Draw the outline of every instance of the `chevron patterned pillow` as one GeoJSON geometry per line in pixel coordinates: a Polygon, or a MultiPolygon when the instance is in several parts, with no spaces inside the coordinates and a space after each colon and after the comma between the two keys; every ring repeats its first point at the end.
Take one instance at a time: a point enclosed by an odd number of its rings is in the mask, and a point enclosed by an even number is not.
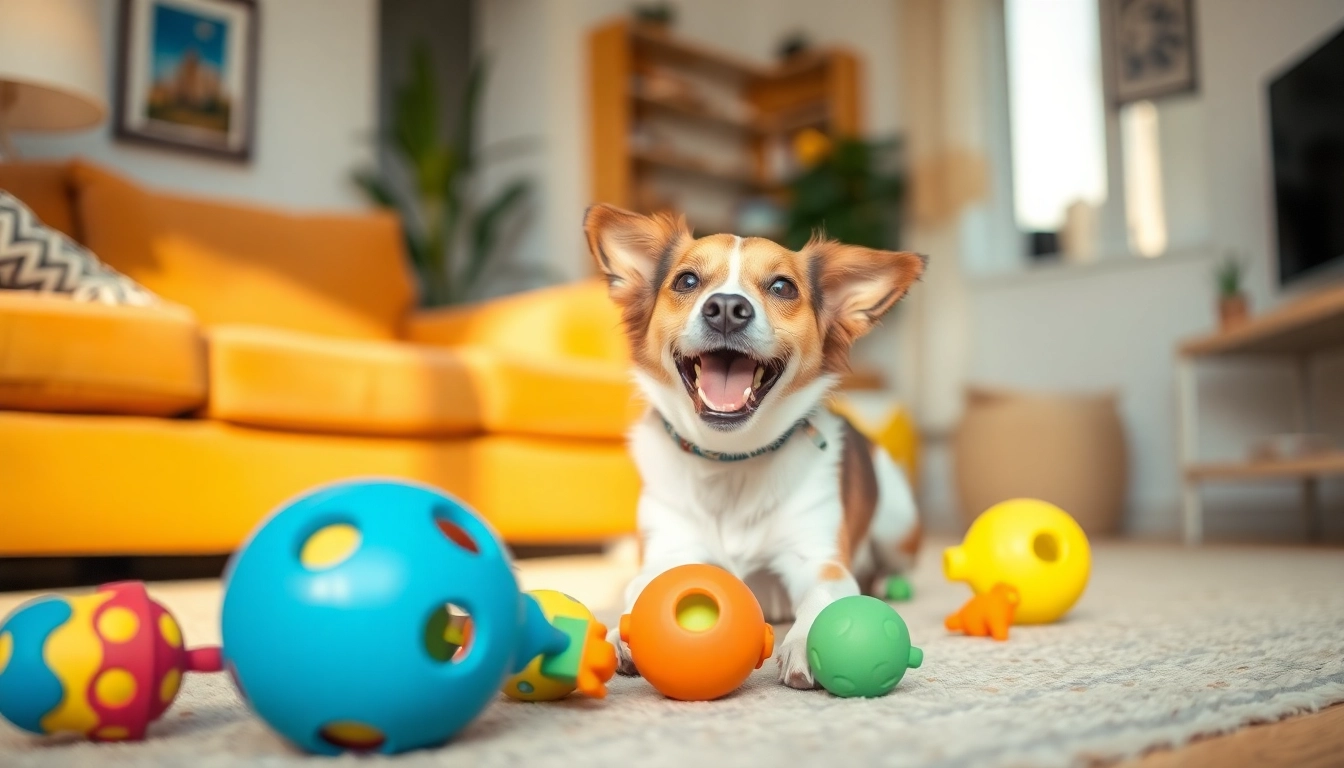
{"type": "Polygon", "coordinates": [[[18,290],[63,296],[77,301],[121,305],[147,306],[159,302],[155,295],[131,279],[104,264],[92,253],[62,233],[45,225],[16,197],[0,189],[0,290],[18,290]]]}

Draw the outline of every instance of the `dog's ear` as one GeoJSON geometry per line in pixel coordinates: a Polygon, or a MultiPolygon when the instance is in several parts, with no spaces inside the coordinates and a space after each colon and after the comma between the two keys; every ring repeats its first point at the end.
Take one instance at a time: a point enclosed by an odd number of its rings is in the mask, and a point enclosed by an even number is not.
{"type": "Polygon", "coordinates": [[[664,213],[646,216],[604,204],[590,206],[585,214],[584,228],[590,251],[606,277],[613,300],[624,307],[631,308],[647,303],[651,311],[652,300],[665,278],[676,248],[691,237],[684,218],[664,213]]]}
{"type": "Polygon", "coordinates": [[[923,273],[928,257],[910,252],[883,251],[814,237],[802,251],[808,256],[813,296],[820,296],[820,314],[825,334],[824,351],[827,370],[839,371],[847,368],[848,350],[854,341],[869,331],[923,273]]]}

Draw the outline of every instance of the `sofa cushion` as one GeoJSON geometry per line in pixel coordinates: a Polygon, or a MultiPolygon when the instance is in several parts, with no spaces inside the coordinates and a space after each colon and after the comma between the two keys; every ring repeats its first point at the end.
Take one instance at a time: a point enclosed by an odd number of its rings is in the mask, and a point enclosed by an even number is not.
{"type": "Polygon", "coordinates": [[[111,306],[52,298],[26,292],[0,291],[0,409],[170,416],[190,411],[204,405],[206,390],[205,352],[198,326],[188,310],[167,304],[150,307],[111,306]]]}
{"type": "Polygon", "coordinates": [[[76,228],[71,185],[71,167],[69,162],[2,162],[0,166],[0,189],[9,192],[24,202],[41,221],[67,235],[78,238],[79,234],[76,228]]]}
{"type": "Polygon", "coordinates": [[[461,351],[470,366],[480,403],[482,425],[488,433],[572,438],[623,439],[632,423],[646,408],[637,397],[629,372],[624,366],[601,361],[517,356],[469,347],[461,351]]]}
{"type": "Polygon", "coordinates": [[[408,318],[405,331],[407,340],[449,346],[484,346],[496,351],[531,358],[536,357],[602,360],[629,367],[630,354],[619,309],[609,297],[605,280],[587,279],[568,284],[524,292],[471,305],[421,311],[408,318]]]}
{"type": "Polygon", "coordinates": [[[396,217],[382,213],[351,215],[299,215],[149,191],[91,164],[76,160],[72,174],[84,243],[106,262],[165,298],[190,306],[204,325],[227,323],[267,325],[331,335],[360,338],[391,338],[413,302],[413,287],[404,262],[402,236],[396,217]]]}
{"type": "Polygon", "coordinates": [[[305,434],[252,428],[211,420],[59,415],[0,411],[0,557],[153,554],[171,555],[224,553],[237,549],[272,509],[312,487],[358,476],[396,477],[440,487],[473,507],[506,541],[523,543],[595,542],[634,532],[639,479],[625,446],[618,442],[499,436],[426,440],[305,434]]]}
{"type": "Polygon", "coordinates": [[[157,298],[132,280],[101,263],[98,258],[67,235],[41,222],[23,202],[11,194],[0,189],[0,290],[19,290],[79,301],[146,306],[156,303],[157,298]]]}
{"type": "Polygon", "coordinates": [[[540,361],[505,357],[477,348],[448,349],[399,342],[341,339],[256,326],[216,326],[208,331],[211,379],[209,413],[212,418],[248,425],[303,431],[399,436],[446,436],[486,432],[529,435],[620,439],[637,411],[626,372],[618,366],[582,361],[540,361]]]}
{"type": "Polygon", "coordinates": [[[293,430],[353,434],[415,436],[472,434],[480,431],[479,413],[465,360],[451,351],[387,341],[345,339],[261,326],[220,325],[207,330],[211,381],[208,414],[213,418],[241,424],[293,430]]]}

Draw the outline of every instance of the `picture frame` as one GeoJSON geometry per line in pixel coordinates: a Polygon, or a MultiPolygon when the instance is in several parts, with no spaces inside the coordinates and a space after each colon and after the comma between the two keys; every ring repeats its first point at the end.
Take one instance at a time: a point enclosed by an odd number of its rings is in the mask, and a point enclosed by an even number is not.
{"type": "Polygon", "coordinates": [[[255,131],[259,18],[256,0],[120,0],[119,45],[113,132],[116,139],[247,163],[253,154],[255,131]]]}
{"type": "Polygon", "coordinates": [[[1195,92],[1198,88],[1196,34],[1193,0],[1104,0],[1107,11],[1104,29],[1107,35],[1109,93],[1116,106],[1183,93],[1195,92]]]}

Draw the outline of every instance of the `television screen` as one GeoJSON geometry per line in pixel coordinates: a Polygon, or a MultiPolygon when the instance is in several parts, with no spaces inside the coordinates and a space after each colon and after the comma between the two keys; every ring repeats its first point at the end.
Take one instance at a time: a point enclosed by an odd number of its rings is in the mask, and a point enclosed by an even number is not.
{"type": "Polygon", "coordinates": [[[1328,266],[1344,265],[1344,30],[1340,30],[1328,41],[1270,82],[1269,95],[1277,225],[1279,282],[1285,283],[1328,266]]]}

